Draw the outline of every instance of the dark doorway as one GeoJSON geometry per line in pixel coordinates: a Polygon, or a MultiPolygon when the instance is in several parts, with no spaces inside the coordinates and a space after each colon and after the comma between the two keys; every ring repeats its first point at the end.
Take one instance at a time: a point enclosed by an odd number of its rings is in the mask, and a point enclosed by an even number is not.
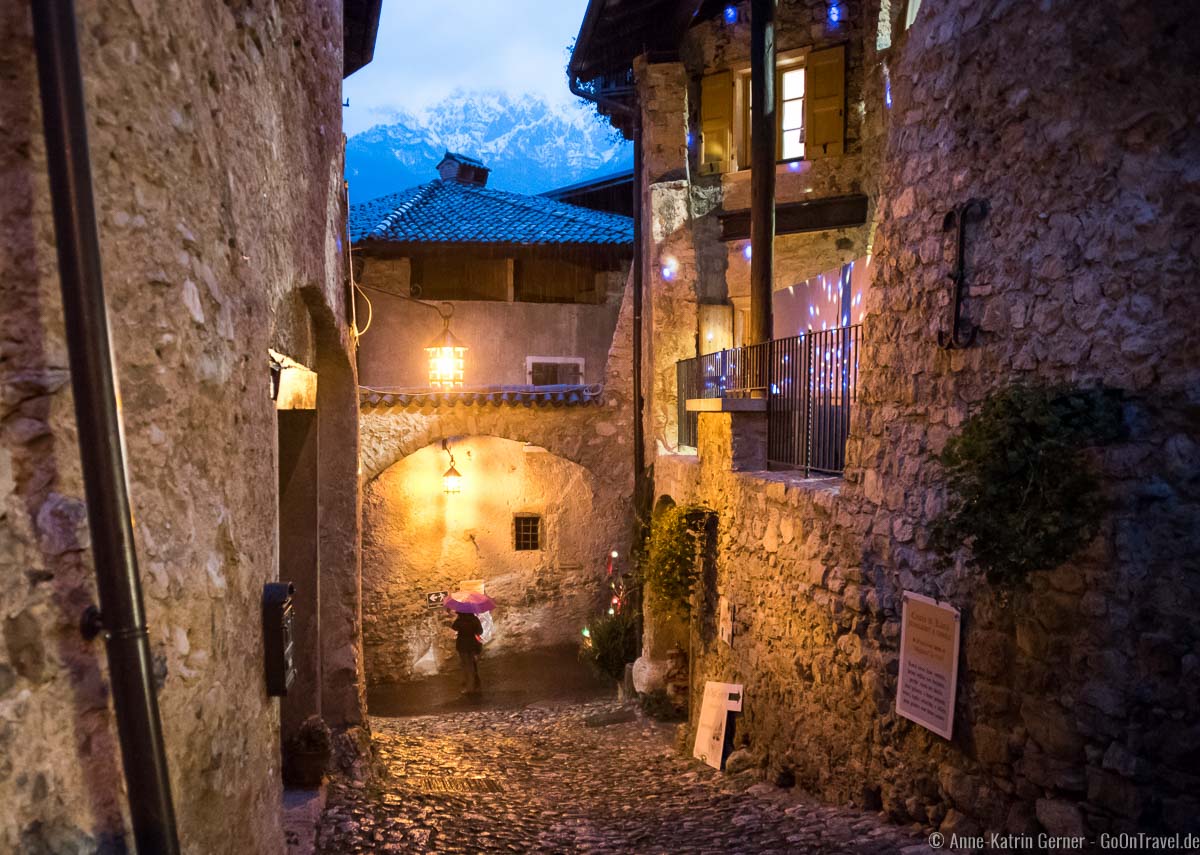
{"type": "Polygon", "coordinates": [[[293,631],[296,678],[281,702],[281,737],[285,747],[308,716],[320,713],[319,535],[318,474],[318,435],[316,410],[279,410],[278,415],[279,482],[279,580],[293,582],[295,615],[293,631]]]}

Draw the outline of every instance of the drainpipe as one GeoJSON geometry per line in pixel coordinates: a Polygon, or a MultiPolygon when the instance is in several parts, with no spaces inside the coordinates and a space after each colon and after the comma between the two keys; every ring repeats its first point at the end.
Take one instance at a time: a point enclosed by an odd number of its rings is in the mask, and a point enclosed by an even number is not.
{"type": "Polygon", "coordinates": [[[100,620],[88,622],[92,632],[104,630],[110,679],[136,849],[140,853],[175,855],[179,850],[138,571],[126,479],[121,424],[117,406],[87,144],[85,111],[73,0],[32,0],[31,4],[67,342],[90,531],[100,605],[100,620]]]}
{"type": "MultiPolygon", "coordinates": [[[[634,254],[632,264],[633,281],[632,356],[632,377],[635,415],[634,428],[634,498],[637,515],[642,522],[648,521],[649,504],[652,500],[645,460],[644,415],[644,397],[642,388],[644,275],[643,222],[642,199],[643,181],[642,123],[639,107],[615,99],[590,92],[582,87],[573,72],[568,75],[570,92],[613,113],[628,118],[632,124],[634,151],[633,209],[634,213],[634,254]]],[[[632,88],[620,91],[633,93],[632,88]]]]}
{"type": "Polygon", "coordinates": [[[643,339],[644,269],[642,192],[643,180],[642,120],[639,112],[633,117],[634,171],[633,193],[634,197],[634,257],[633,261],[632,378],[634,389],[635,415],[634,446],[635,492],[639,515],[645,516],[653,497],[648,494],[648,480],[646,476],[644,426],[644,400],[642,383],[643,339]]]}
{"type": "Polygon", "coordinates": [[[754,344],[771,340],[773,333],[772,308],[773,278],[773,244],[775,230],[776,96],[775,0],[751,0],[751,167],[751,291],[749,343],[754,344]]]}

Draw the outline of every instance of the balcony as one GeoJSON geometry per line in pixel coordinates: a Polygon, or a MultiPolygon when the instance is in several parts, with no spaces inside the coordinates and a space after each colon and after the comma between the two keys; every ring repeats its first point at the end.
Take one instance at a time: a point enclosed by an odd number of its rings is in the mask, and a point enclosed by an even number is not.
{"type": "Polygon", "coordinates": [[[851,408],[856,398],[862,325],[850,325],[721,351],[677,362],[679,445],[693,447],[697,445],[699,411],[707,408],[702,401],[741,402],[763,407],[767,415],[767,460],[770,468],[800,470],[807,474],[839,474],[844,470],[846,441],[849,431],[851,408]]]}

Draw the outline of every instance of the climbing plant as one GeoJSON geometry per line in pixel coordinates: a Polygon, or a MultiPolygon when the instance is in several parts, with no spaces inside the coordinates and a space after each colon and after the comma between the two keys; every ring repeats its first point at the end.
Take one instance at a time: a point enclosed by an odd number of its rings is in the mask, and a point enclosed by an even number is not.
{"type": "Polygon", "coordinates": [[[964,545],[992,583],[1020,583],[1032,572],[1059,566],[1095,536],[1106,505],[1098,475],[1086,452],[1090,448],[1119,441],[1125,436],[1121,392],[1110,389],[1015,385],[994,393],[947,443],[939,459],[945,470],[949,497],[945,511],[933,521],[931,544],[947,564],[964,545]]]}
{"type": "Polygon", "coordinates": [[[673,506],[658,513],[651,524],[642,569],[645,585],[658,601],[667,608],[685,616],[689,613],[691,595],[698,577],[697,556],[700,521],[708,512],[697,506],[673,506]]]}

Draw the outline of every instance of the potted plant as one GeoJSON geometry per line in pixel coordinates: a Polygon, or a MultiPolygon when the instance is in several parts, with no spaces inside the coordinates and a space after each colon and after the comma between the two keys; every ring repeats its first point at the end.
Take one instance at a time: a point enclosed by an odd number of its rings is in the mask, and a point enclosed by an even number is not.
{"type": "Polygon", "coordinates": [[[283,778],[287,785],[302,788],[311,789],[320,787],[323,776],[329,765],[332,751],[331,731],[320,716],[314,715],[305,720],[296,734],[285,745],[283,778]]]}

